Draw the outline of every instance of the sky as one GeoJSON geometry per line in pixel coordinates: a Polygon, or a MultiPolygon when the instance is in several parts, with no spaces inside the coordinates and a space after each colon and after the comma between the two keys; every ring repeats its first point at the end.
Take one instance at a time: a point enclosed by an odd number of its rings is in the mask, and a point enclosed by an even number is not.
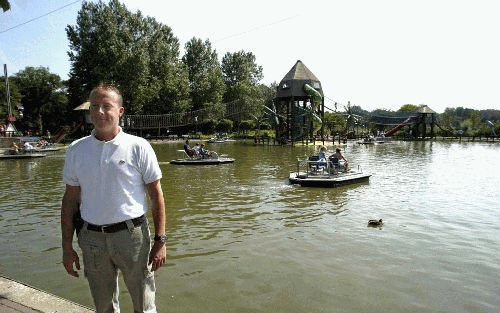
{"type": "MultiPolygon", "coordinates": [[[[464,107],[476,109],[500,109],[500,43],[498,39],[500,2],[496,0],[376,0],[330,0],[326,1],[268,0],[239,1],[231,0],[185,0],[181,1],[153,0],[122,0],[129,10],[141,12],[172,28],[174,35],[179,39],[182,57],[185,43],[194,37],[210,40],[220,59],[228,52],[246,51],[255,54],[257,64],[263,67],[263,83],[280,82],[297,61],[301,60],[321,82],[328,106],[333,108],[333,102],[339,102],[339,109],[348,102],[369,111],[380,109],[396,110],[405,104],[425,104],[440,114],[448,107],[464,107]]],[[[8,65],[9,76],[28,66],[44,66],[64,79],[68,78],[70,66],[67,54],[69,47],[65,29],[66,25],[75,25],[82,2],[74,0],[11,0],[11,10],[0,14],[0,62],[8,65]]]]}

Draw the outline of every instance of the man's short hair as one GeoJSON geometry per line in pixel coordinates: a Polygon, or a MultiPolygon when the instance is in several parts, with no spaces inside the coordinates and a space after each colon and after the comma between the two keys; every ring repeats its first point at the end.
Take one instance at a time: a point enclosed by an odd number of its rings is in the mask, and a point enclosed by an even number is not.
{"type": "Polygon", "coordinates": [[[89,95],[89,100],[92,99],[99,90],[105,90],[103,91],[114,92],[117,96],[118,104],[121,108],[123,105],[123,98],[121,93],[118,88],[113,85],[104,83],[101,83],[92,89],[89,95]]]}

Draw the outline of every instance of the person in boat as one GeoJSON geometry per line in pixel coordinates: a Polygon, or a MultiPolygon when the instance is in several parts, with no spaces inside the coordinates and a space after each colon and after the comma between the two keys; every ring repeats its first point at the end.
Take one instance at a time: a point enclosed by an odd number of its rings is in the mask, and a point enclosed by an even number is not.
{"type": "Polygon", "coordinates": [[[196,153],[195,152],[190,146],[189,144],[189,140],[187,139],[185,142],[184,146],[184,150],[188,156],[192,158],[193,157],[194,157],[196,153]]]}
{"type": "Polygon", "coordinates": [[[77,253],[73,248],[73,235],[76,230],[83,257],[84,272],[89,284],[97,312],[119,312],[118,289],[118,275],[123,276],[131,298],[134,312],[156,312],[154,272],[164,264],[166,259],[165,206],[160,180],[162,175],[155,153],[149,142],[142,138],[125,133],[119,125],[119,121],[124,112],[122,96],[117,88],[107,85],[99,85],[89,93],[90,115],[94,128],[91,135],[77,140],[69,145],[66,155],[63,173],[63,180],[66,186],[61,209],[61,223],[63,264],[68,274],[78,278],[78,272],[74,269],[80,269],[80,261],[77,253]],[[150,202],[155,233],[154,239],[150,237],[147,215],[149,209],[148,202],[150,202]],[[72,218],[80,211],[83,222],[81,229],[76,229],[72,218]]]}
{"type": "Polygon", "coordinates": [[[337,148],[335,153],[331,156],[331,159],[334,164],[334,166],[338,166],[340,160],[343,160],[344,162],[344,171],[348,172],[347,171],[348,167],[348,162],[347,160],[342,153],[341,149],[339,148],[337,148]]]}
{"type": "Polygon", "coordinates": [[[327,152],[327,148],[325,146],[321,146],[319,151],[318,158],[318,166],[326,166],[327,158],[326,154],[327,152]]]}
{"type": "Polygon", "coordinates": [[[200,147],[199,143],[196,143],[194,147],[193,146],[193,150],[196,156],[200,155],[200,147]]]}
{"type": "Polygon", "coordinates": [[[200,146],[199,153],[202,157],[203,159],[208,158],[212,157],[211,156],[211,152],[205,149],[205,145],[202,143],[200,146]]]}
{"type": "Polygon", "coordinates": [[[41,139],[37,142],[36,146],[42,148],[48,146],[48,142],[46,140],[42,139],[41,139]]]}
{"type": "Polygon", "coordinates": [[[19,147],[16,142],[12,142],[11,146],[9,150],[9,154],[14,155],[18,154],[20,153],[19,148],[19,147]]]}
{"type": "Polygon", "coordinates": [[[33,144],[32,146],[29,142],[25,142],[23,145],[23,151],[26,152],[30,152],[34,149],[33,144]]]}

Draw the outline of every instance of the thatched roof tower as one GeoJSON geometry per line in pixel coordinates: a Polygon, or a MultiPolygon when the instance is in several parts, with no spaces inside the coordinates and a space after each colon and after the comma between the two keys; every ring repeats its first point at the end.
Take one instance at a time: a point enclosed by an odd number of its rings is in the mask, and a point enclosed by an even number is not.
{"type": "Polygon", "coordinates": [[[323,98],[323,92],[321,87],[321,83],[317,77],[299,60],[296,63],[284,77],[281,81],[278,87],[276,98],[280,99],[291,98],[296,98],[309,97],[309,95],[305,93],[304,88],[304,84],[308,84],[320,93],[323,98]]]}

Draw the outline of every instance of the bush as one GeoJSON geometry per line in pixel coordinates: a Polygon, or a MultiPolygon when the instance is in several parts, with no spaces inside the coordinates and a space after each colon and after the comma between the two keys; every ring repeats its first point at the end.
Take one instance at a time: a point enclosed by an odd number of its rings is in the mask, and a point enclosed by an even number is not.
{"type": "Polygon", "coordinates": [[[212,134],[214,133],[216,129],[217,123],[215,120],[211,119],[207,119],[203,121],[199,126],[203,134],[212,134]]]}
{"type": "Polygon", "coordinates": [[[242,121],[241,121],[239,126],[241,131],[245,132],[249,131],[253,129],[254,129],[255,125],[254,121],[250,120],[244,120],[242,121]]]}
{"type": "Polygon", "coordinates": [[[226,119],[222,119],[216,126],[215,129],[217,132],[224,133],[230,133],[233,127],[233,122],[230,120],[226,119]]]}
{"type": "Polygon", "coordinates": [[[260,129],[263,130],[269,130],[271,129],[271,125],[267,122],[262,122],[260,125],[260,129]]]}

